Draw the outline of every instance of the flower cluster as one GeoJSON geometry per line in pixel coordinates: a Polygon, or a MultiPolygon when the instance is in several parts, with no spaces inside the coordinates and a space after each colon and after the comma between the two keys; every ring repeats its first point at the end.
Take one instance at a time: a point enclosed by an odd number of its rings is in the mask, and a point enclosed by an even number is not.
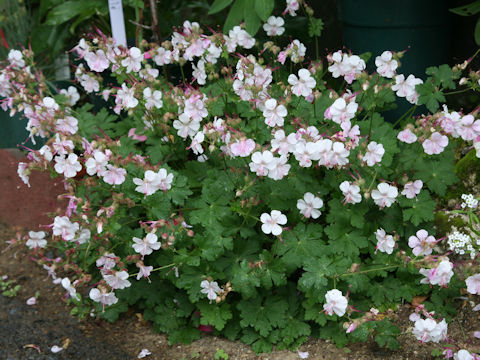
{"type": "MultiPolygon", "coordinates": [[[[241,338],[249,335],[255,344],[279,343],[288,348],[308,338],[312,321],[322,326],[338,317],[348,316],[348,335],[354,331],[363,311],[372,322],[378,312],[368,302],[398,303],[404,295],[401,289],[374,295],[370,288],[385,288],[399,267],[411,275],[404,286],[411,292],[419,283],[446,287],[453,279],[453,263],[442,255],[431,255],[439,240],[430,231],[435,204],[431,194],[441,195],[454,180],[433,178],[425,169],[434,168],[444,175],[453,172],[452,137],[475,143],[480,133],[478,115],[444,111],[419,117],[400,130],[382,120],[381,112],[391,107],[395,94],[415,104],[422,102],[416,89],[423,81],[397,73],[400,55],[387,51],[375,59],[377,71],[370,75],[361,56],[337,51],[327,57],[328,69],[319,62],[304,63],[306,47],[297,39],[284,48],[261,45],[240,26],[234,26],[227,35],[213,32],[209,36],[197,23],[187,21],[162,45],[145,43],[126,49],[105,36],[80,41],[75,50],[81,62],[75,71],[76,86],[52,92],[40,73],[35,72],[30,51],[10,52],[7,66],[0,71],[0,94],[3,108],[24,114],[31,139],[46,138],[44,147],[29,152],[28,160],[19,164],[18,174],[27,185],[33,170],[50,171],[64,180],[67,207],[56,212],[50,232],[30,232],[24,242],[53,278],[59,262],[63,266],[61,284],[75,302],[82,291],[90,295],[81,301],[100,308],[123,302],[122,290],[145,308],[145,316],[169,334],[188,328],[181,336],[196,337],[198,323],[211,325],[220,331],[232,323],[241,338]],[[289,319],[295,319],[304,331],[288,339],[279,339],[278,333],[289,330],[289,319]],[[96,113],[76,89],[104,100],[104,108],[96,113]],[[270,307],[276,311],[261,321],[251,314],[270,307]],[[55,248],[68,256],[51,259],[45,254],[55,248]],[[178,75],[159,76],[165,68],[182,72],[181,82],[178,75]],[[336,78],[344,78],[347,85],[335,89],[336,78]],[[191,69],[192,77],[185,80],[184,68],[191,69]],[[145,293],[145,286],[151,286],[156,296],[145,293]],[[351,280],[367,272],[362,281],[351,280]],[[388,273],[378,264],[387,262],[388,273]]],[[[416,320],[414,335],[423,342],[444,340],[447,324],[428,318],[416,320]]],[[[272,16],[262,28],[273,38],[283,35],[285,18],[272,16]]],[[[450,235],[448,243],[453,251],[475,253],[461,236],[450,235]]],[[[477,274],[465,280],[470,294],[479,294],[477,274]]],[[[294,16],[301,2],[287,0],[285,12],[294,16]]],[[[465,208],[476,209],[476,200],[465,196],[465,208]]],[[[116,315],[123,307],[113,307],[109,310],[116,315]]]]}
{"type": "Polygon", "coordinates": [[[473,194],[462,194],[461,198],[465,201],[461,203],[461,207],[464,209],[467,207],[471,209],[473,209],[477,208],[478,204],[478,200],[476,199],[475,198],[473,194]]]}

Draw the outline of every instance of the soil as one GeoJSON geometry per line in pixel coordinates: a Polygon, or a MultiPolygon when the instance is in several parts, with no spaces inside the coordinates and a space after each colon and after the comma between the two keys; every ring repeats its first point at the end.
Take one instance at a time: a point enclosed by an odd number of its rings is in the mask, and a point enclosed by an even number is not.
{"type": "MultiPolygon", "coordinates": [[[[292,360],[301,358],[295,351],[275,351],[270,354],[257,355],[246,345],[205,334],[201,339],[189,345],[169,345],[166,335],[154,333],[153,327],[132,309],[113,324],[94,319],[80,320],[70,315],[68,306],[61,300],[65,293],[61,285],[54,285],[42,268],[30,260],[24,245],[11,245],[6,242],[15,237],[15,232],[20,225],[25,230],[34,230],[41,224],[47,224],[52,221],[42,215],[60,205],[57,201],[57,195],[61,193],[62,185],[39,173],[31,176],[31,189],[27,188],[16,176],[16,164],[21,156],[0,149],[0,279],[5,275],[20,286],[18,293],[11,298],[0,295],[0,360],[47,359],[91,360],[102,359],[112,360],[135,359],[144,347],[153,353],[146,360],[212,360],[216,351],[222,348],[231,360],[292,360]],[[27,305],[26,300],[38,293],[36,305],[27,305]],[[55,354],[50,351],[53,345],[63,346],[64,350],[55,354]]],[[[330,342],[312,338],[299,349],[309,352],[309,360],[374,359],[398,360],[403,359],[433,359],[431,353],[434,348],[441,349],[439,344],[420,344],[410,332],[412,324],[407,318],[412,311],[410,304],[405,304],[396,313],[396,322],[403,330],[398,339],[401,345],[400,350],[392,351],[379,348],[373,340],[339,349],[330,342]]],[[[454,299],[460,314],[449,324],[448,333],[450,340],[457,349],[462,348],[479,351],[480,340],[473,338],[473,331],[480,331],[480,312],[473,312],[470,302],[465,299],[454,299]]]]}

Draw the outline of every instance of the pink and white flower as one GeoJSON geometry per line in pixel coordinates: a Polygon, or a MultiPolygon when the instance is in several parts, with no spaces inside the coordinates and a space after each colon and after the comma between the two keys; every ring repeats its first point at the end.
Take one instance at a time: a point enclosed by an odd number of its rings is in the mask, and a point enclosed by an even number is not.
{"type": "Polygon", "coordinates": [[[323,306],[324,309],[327,315],[333,315],[333,313],[340,317],[344,315],[346,311],[348,305],[348,301],[346,297],[342,295],[342,292],[337,289],[332,289],[327,292],[325,296],[326,303],[323,306]]]}
{"type": "Polygon", "coordinates": [[[423,184],[422,180],[414,180],[416,181],[411,181],[405,184],[401,194],[406,196],[408,199],[412,199],[416,197],[421,191],[423,184]]]}
{"type": "Polygon", "coordinates": [[[84,57],[90,69],[96,72],[102,72],[105,70],[109,68],[110,63],[105,54],[103,50],[98,50],[95,52],[87,52],[84,57]]]}
{"type": "Polygon", "coordinates": [[[103,277],[107,284],[113,288],[111,289],[123,289],[131,286],[131,284],[129,280],[128,282],[129,275],[126,271],[122,270],[123,271],[117,271],[112,274],[104,275],[103,277]]]}
{"type": "Polygon", "coordinates": [[[396,70],[398,66],[398,62],[394,59],[392,59],[393,55],[392,52],[388,51],[384,51],[381,55],[382,56],[377,56],[375,60],[375,64],[377,67],[377,72],[382,76],[388,78],[392,78],[395,74],[395,70],[396,70]]]}
{"type": "Polygon", "coordinates": [[[270,165],[269,171],[267,176],[272,179],[275,180],[280,180],[286,176],[289,172],[291,165],[287,164],[288,158],[284,155],[283,155],[278,158],[279,157],[274,157],[271,164],[270,165]]]}
{"type": "Polygon", "coordinates": [[[438,324],[435,320],[430,318],[425,319],[421,319],[421,318],[415,321],[415,325],[413,331],[413,335],[419,340],[423,343],[432,342],[439,342],[446,339],[448,327],[444,319],[438,324]]]}
{"type": "Polygon", "coordinates": [[[202,289],[201,288],[201,293],[206,294],[207,294],[207,298],[210,300],[216,300],[217,296],[217,294],[222,292],[222,289],[219,287],[217,282],[213,281],[203,280],[200,285],[202,289]]]}
{"type": "Polygon", "coordinates": [[[71,283],[70,279],[68,278],[64,278],[61,280],[61,284],[64,289],[68,291],[69,296],[73,298],[78,300],[80,299],[78,294],[77,293],[75,288],[71,283]]]}
{"type": "Polygon", "coordinates": [[[204,85],[206,84],[207,76],[205,69],[205,61],[202,59],[198,61],[197,65],[193,64],[192,65],[192,75],[196,81],[198,85],[204,85]]]}
{"type": "Polygon", "coordinates": [[[267,19],[267,23],[264,24],[263,27],[268,36],[278,36],[283,34],[285,30],[284,26],[283,28],[284,23],[284,19],[280,17],[271,16],[267,19]]]}
{"type": "Polygon", "coordinates": [[[371,194],[372,198],[377,205],[381,208],[385,207],[390,207],[395,201],[398,194],[398,189],[394,186],[392,186],[386,183],[380,183],[377,187],[377,189],[373,190],[371,194]]]}
{"type": "Polygon", "coordinates": [[[395,241],[392,235],[386,234],[385,230],[381,228],[375,232],[375,234],[377,241],[376,249],[382,252],[384,252],[388,254],[392,254],[395,246],[395,241]]]}
{"type": "Polygon", "coordinates": [[[98,174],[99,176],[103,176],[102,175],[106,169],[106,165],[108,164],[108,156],[103,152],[98,150],[94,150],[93,155],[93,157],[88,158],[85,164],[87,174],[91,176],[98,174]]]}
{"type": "Polygon", "coordinates": [[[288,12],[290,16],[295,16],[297,15],[296,12],[299,8],[299,4],[298,0],[286,0],[286,4],[287,6],[285,10],[284,9],[284,14],[288,12]]]}
{"type": "Polygon", "coordinates": [[[365,161],[366,162],[368,166],[373,166],[378,163],[380,163],[385,152],[384,148],[382,144],[377,144],[377,143],[373,141],[368,144],[366,153],[363,157],[363,161],[365,161]]]}
{"type": "Polygon", "coordinates": [[[416,104],[418,99],[418,94],[415,89],[416,85],[424,83],[421,79],[413,77],[415,75],[410,75],[405,79],[404,75],[400,74],[395,76],[395,84],[391,86],[393,91],[396,91],[396,95],[399,97],[406,97],[407,101],[411,102],[412,104],[416,104]]]}
{"type": "Polygon", "coordinates": [[[470,276],[466,279],[467,291],[471,294],[476,294],[480,295],[480,274],[476,274],[472,276],[470,276]]]}
{"type": "Polygon", "coordinates": [[[55,164],[54,168],[57,173],[62,174],[67,178],[71,178],[76,176],[77,174],[82,168],[81,164],[78,161],[78,157],[76,154],[70,153],[66,159],[64,156],[56,156],[55,159],[56,164],[55,164]]]}
{"type": "Polygon", "coordinates": [[[450,280],[454,274],[452,270],[453,270],[453,265],[450,261],[446,260],[442,260],[435,268],[427,269],[423,268],[418,272],[426,277],[420,281],[423,284],[439,285],[442,287],[446,287],[450,280]]]}
{"type": "Polygon", "coordinates": [[[250,155],[255,148],[256,145],[254,141],[255,140],[243,138],[239,140],[238,140],[230,145],[230,149],[231,153],[235,156],[246,157],[250,155]]]}
{"type": "Polygon", "coordinates": [[[413,249],[412,253],[416,256],[423,256],[432,254],[432,249],[436,243],[436,239],[432,236],[429,236],[427,231],[423,229],[416,232],[416,236],[410,236],[408,242],[409,247],[413,249]]]}
{"type": "Polygon", "coordinates": [[[304,198],[297,201],[297,208],[304,217],[309,218],[317,219],[321,215],[321,211],[317,209],[323,208],[323,200],[320,198],[309,192],[304,194],[304,198]]]}
{"type": "Polygon", "coordinates": [[[436,154],[440,154],[448,144],[449,143],[448,138],[447,136],[443,135],[438,132],[434,132],[431,136],[430,138],[425,140],[422,145],[426,154],[431,155],[436,154]]]}
{"type": "Polygon", "coordinates": [[[413,143],[417,141],[417,137],[411,130],[407,128],[400,132],[399,133],[397,137],[397,139],[408,144],[409,144],[413,143]]]}
{"type": "Polygon", "coordinates": [[[309,70],[303,68],[298,71],[298,77],[294,74],[290,74],[288,78],[288,83],[292,86],[291,90],[294,95],[300,96],[307,97],[312,94],[312,91],[316,84],[315,79],[311,75],[309,70]]]}
{"type": "Polygon", "coordinates": [[[57,236],[61,236],[66,241],[70,241],[74,239],[76,233],[79,229],[79,224],[76,222],[72,223],[68,217],[64,216],[60,217],[61,216],[56,216],[54,220],[52,231],[53,231],[53,235],[57,236]]]}
{"type": "Polygon", "coordinates": [[[279,126],[284,126],[284,119],[287,115],[287,110],[285,106],[281,104],[277,104],[277,100],[273,99],[269,99],[265,101],[263,115],[265,118],[265,124],[272,127],[279,126]]]}
{"type": "Polygon", "coordinates": [[[118,298],[115,296],[114,292],[108,292],[106,291],[108,290],[103,287],[99,288],[92,288],[89,293],[89,296],[93,301],[102,303],[102,307],[103,307],[115,304],[118,302],[118,298]]]}
{"type": "Polygon", "coordinates": [[[345,204],[350,203],[360,203],[362,198],[360,192],[360,187],[357,185],[352,184],[347,181],[345,181],[340,184],[340,189],[345,197],[344,202],[345,204]]]}
{"type": "Polygon", "coordinates": [[[358,109],[358,104],[353,100],[347,103],[344,98],[339,98],[327,109],[325,117],[330,119],[336,123],[341,124],[346,121],[348,121],[354,118],[355,114],[358,109]]]}
{"type": "Polygon", "coordinates": [[[161,248],[161,244],[162,243],[158,242],[158,236],[153,233],[149,233],[142,239],[135,237],[133,237],[134,244],[132,246],[135,251],[143,256],[152,254],[153,250],[157,250],[161,248]]]}
{"type": "Polygon", "coordinates": [[[73,86],[69,86],[67,90],[63,89],[60,90],[60,93],[66,96],[69,100],[69,104],[72,106],[73,106],[77,103],[80,98],[80,94],[78,92],[77,88],[73,86]]]}
{"type": "Polygon", "coordinates": [[[194,136],[198,131],[200,127],[200,121],[195,120],[193,119],[185,113],[183,113],[179,115],[179,119],[178,120],[174,120],[173,125],[174,128],[178,130],[177,134],[181,137],[185,139],[189,136],[194,136]]]}
{"type": "Polygon", "coordinates": [[[260,218],[262,223],[261,230],[266,234],[271,234],[278,237],[282,232],[282,227],[279,225],[285,225],[287,222],[287,217],[278,210],[272,210],[270,214],[267,213],[263,213],[260,218]]]}
{"type": "Polygon", "coordinates": [[[259,176],[267,176],[270,169],[271,169],[275,166],[274,157],[271,152],[267,150],[262,152],[263,153],[257,152],[253,153],[251,157],[251,162],[249,163],[250,171],[255,172],[259,176]]]}
{"type": "Polygon", "coordinates": [[[158,109],[160,109],[163,105],[162,96],[162,92],[158,90],[154,90],[152,93],[152,89],[147,87],[143,91],[144,98],[146,102],[145,104],[145,108],[149,110],[153,108],[154,107],[158,109]]]}
{"type": "Polygon", "coordinates": [[[122,184],[125,180],[126,176],[127,173],[125,169],[116,167],[110,164],[108,164],[107,166],[106,164],[106,169],[102,174],[103,179],[107,184],[114,185],[118,185],[122,184]]]}
{"type": "Polygon", "coordinates": [[[28,169],[28,164],[23,162],[19,162],[18,165],[17,169],[17,173],[20,178],[24,183],[30,187],[29,180],[30,171],[28,169]]]}
{"type": "Polygon", "coordinates": [[[136,47],[133,47],[128,50],[128,56],[124,59],[121,61],[121,65],[125,67],[126,67],[126,73],[135,72],[136,72],[140,71],[141,67],[141,63],[144,57],[140,49],[136,47]]]}
{"type": "Polygon", "coordinates": [[[26,243],[26,246],[30,249],[41,248],[45,248],[46,244],[47,244],[47,240],[44,239],[46,235],[46,233],[42,231],[37,232],[31,231],[29,231],[29,237],[26,243]]]}

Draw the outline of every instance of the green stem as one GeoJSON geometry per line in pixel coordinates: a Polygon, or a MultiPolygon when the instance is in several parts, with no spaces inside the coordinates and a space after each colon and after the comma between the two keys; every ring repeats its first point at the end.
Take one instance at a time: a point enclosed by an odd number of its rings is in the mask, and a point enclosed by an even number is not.
{"type": "MultiPolygon", "coordinates": [[[[157,268],[151,270],[150,272],[158,271],[161,270],[171,267],[175,266],[175,263],[171,263],[173,264],[170,264],[157,268]]],[[[130,274],[129,277],[131,277],[135,276],[139,274],[139,272],[138,272],[134,274],[130,274]]]]}
{"type": "Polygon", "coordinates": [[[480,52],[480,47],[469,60],[469,63],[473,61],[473,60],[480,52]]]}
{"type": "Polygon", "coordinates": [[[183,83],[185,83],[185,77],[183,67],[183,65],[180,65],[180,67],[182,78],[183,83]]]}
{"type": "Polygon", "coordinates": [[[403,119],[412,115],[416,109],[417,107],[417,105],[415,105],[402,115],[393,125],[393,127],[394,127],[400,123],[403,119]]]}
{"type": "Polygon", "coordinates": [[[403,264],[398,264],[400,265],[391,265],[373,269],[369,269],[361,271],[346,273],[342,273],[344,274],[337,275],[337,277],[350,276],[354,275],[367,273],[375,271],[385,270],[397,268],[401,266],[403,266],[403,264]]]}
{"type": "Polygon", "coordinates": [[[442,94],[447,95],[449,95],[458,94],[470,91],[471,90],[473,89],[470,87],[468,88],[456,91],[448,92],[442,94]]]}
{"type": "Polygon", "coordinates": [[[87,255],[91,245],[91,242],[89,242],[87,247],[85,251],[84,260],[84,271],[87,272],[87,255]]]}
{"type": "Polygon", "coordinates": [[[372,127],[373,119],[373,115],[374,114],[370,113],[370,119],[369,128],[369,132],[368,139],[370,139],[371,135],[372,127]]]}
{"type": "Polygon", "coordinates": [[[370,192],[372,186],[376,178],[377,174],[377,170],[375,170],[374,177],[373,177],[371,182],[368,188],[367,192],[370,192]]]}

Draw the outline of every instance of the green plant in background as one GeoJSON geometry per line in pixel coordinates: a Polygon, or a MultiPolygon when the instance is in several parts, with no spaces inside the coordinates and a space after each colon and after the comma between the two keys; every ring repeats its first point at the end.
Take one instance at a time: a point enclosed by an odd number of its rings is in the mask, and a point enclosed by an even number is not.
{"type": "Polygon", "coordinates": [[[0,289],[1,295],[8,297],[15,297],[18,293],[21,287],[22,286],[18,284],[17,285],[15,280],[9,280],[4,276],[5,277],[0,277],[0,289]]]}
{"type": "MultiPolygon", "coordinates": [[[[471,3],[454,8],[448,9],[453,13],[462,16],[472,16],[477,15],[480,11],[480,0],[476,0],[471,3]]],[[[475,27],[474,32],[474,37],[476,44],[480,46],[480,17],[478,17],[475,27]]]]}
{"type": "MultiPolygon", "coordinates": [[[[306,47],[296,39],[281,47],[268,27],[263,27],[270,41],[260,42],[237,24],[226,34],[213,32],[208,36],[198,23],[187,21],[162,45],[141,41],[139,47],[117,48],[106,35],[87,40],[76,50],[84,60],[75,73],[79,88],[103,98],[104,108],[98,111],[89,104],[75,104],[73,93],[54,94],[39,73],[28,74],[34,63],[31,52],[14,52],[2,72],[2,90],[6,97],[20,89],[26,96],[22,99],[15,97],[6,106],[23,111],[29,119],[31,135],[49,138],[47,144],[19,166],[18,173],[27,184],[32,170],[44,170],[65,178],[69,205],[54,215],[52,234],[34,232],[24,239],[43,265],[51,265],[42,254],[52,250],[64,255],[56,266],[69,279],[67,288],[79,315],[90,305],[97,316],[113,321],[131,305],[137,306],[158,331],[167,332],[170,342],[193,342],[205,329],[251,345],[255,352],[297,347],[311,336],[330,339],[340,346],[372,338],[382,347],[396,349],[399,330],[392,315],[399,305],[419,294],[429,296],[416,323],[433,322],[438,331],[429,335],[434,342],[445,339],[447,323],[456,312],[451,299],[459,296],[463,282],[463,260],[453,272],[453,264],[437,245],[433,221],[438,201],[457,180],[454,171],[456,149],[472,145],[480,121],[475,114],[437,111],[448,90],[455,90],[465,68],[431,67],[426,81],[398,73],[398,54],[387,51],[376,59],[376,72],[366,71],[365,57],[340,51],[313,62],[305,62],[306,47]],[[382,114],[393,107],[396,97],[405,97],[414,107],[420,101],[436,112],[414,118],[410,109],[394,124],[385,121],[382,114]],[[183,81],[174,83],[159,72],[181,66],[183,81]],[[455,133],[450,122],[459,122],[455,133]]],[[[472,71],[465,77],[464,86],[479,91],[478,74],[472,71]]],[[[322,24],[316,21],[311,24],[310,35],[318,38],[322,24]]],[[[424,335],[418,330],[415,336],[424,342],[424,335]]]]}
{"type": "Polygon", "coordinates": [[[229,355],[222,349],[218,349],[215,354],[214,357],[215,360],[227,360],[229,359],[229,355]]]}

